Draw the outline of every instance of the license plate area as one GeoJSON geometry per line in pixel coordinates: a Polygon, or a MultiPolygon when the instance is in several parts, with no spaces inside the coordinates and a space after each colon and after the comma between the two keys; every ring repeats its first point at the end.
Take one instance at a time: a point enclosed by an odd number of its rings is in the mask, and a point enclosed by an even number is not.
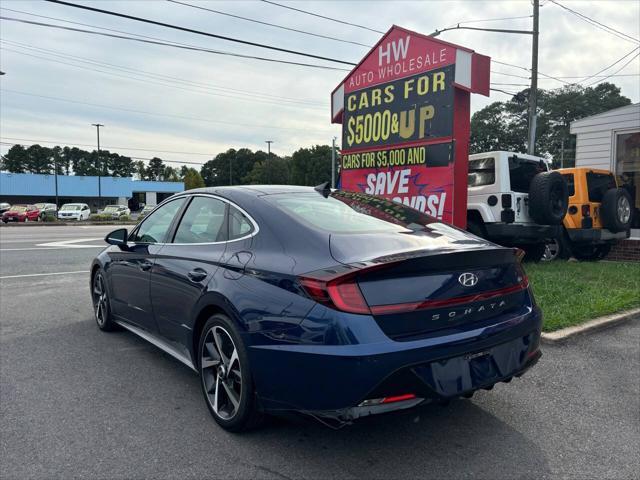
{"type": "Polygon", "coordinates": [[[523,337],[486,349],[417,366],[413,368],[414,373],[441,397],[451,397],[491,385],[513,375],[522,369],[526,362],[533,334],[529,334],[523,337]]]}

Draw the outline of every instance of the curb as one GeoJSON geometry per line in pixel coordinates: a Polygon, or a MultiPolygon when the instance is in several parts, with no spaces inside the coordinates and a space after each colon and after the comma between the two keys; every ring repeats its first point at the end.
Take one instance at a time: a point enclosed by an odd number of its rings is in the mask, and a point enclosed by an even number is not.
{"type": "Polygon", "coordinates": [[[622,312],[597,318],[580,325],[570,327],[547,333],[542,333],[541,337],[542,343],[553,344],[560,343],[575,336],[592,332],[611,327],[636,318],[640,318],[640,307],[622,312]]]}

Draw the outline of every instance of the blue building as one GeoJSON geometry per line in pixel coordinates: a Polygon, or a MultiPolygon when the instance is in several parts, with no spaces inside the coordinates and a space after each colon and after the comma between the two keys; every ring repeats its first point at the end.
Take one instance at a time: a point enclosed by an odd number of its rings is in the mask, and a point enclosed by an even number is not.
{"type": "Polygon", "coordinates": [[[0,202],[29,204],[41,202],[55,203],[57,190],[58,204],[77,202],[87,203],[93,211],[108,204],[128,204],[134,211],[140,203],[155,205],[171,195],[184,190],[184,182],[146,181],[141,181],[128,177],[73,176],[33,174],[23,174],[0,172],[0,202]]]}

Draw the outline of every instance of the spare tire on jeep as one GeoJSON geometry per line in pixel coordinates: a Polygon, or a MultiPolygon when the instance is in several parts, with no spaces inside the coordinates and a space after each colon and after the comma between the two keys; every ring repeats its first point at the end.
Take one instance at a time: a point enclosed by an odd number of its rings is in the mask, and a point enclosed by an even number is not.
{"type": "Polygon", "coordinates": [[[611,188],[603,195],[600,211],[603,226],[613,232],[619,232],[624,231],[630,228],[631,218],[631,198],[628,192],[622,188],[611,188]]]}
{"type": "Polygon", "coordinates": [[[566,182],[560,173],[552,171],[550,172],[542,172],[536,175],[531,182],[529,190],[529,213],[535,222],[542,225],[554,225],[561,224],[567,211],[568,205],[568,188],[566,182]]]}

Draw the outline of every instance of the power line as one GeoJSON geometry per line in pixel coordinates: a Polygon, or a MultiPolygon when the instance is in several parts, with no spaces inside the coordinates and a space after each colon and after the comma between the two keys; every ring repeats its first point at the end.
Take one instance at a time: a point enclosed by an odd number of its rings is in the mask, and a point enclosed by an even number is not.
{"type": "MultiPolygon", "coordinates": [[[[625,59],[639,49],[640,49],[640,47],[636,47],[627,53],[610,65],[604,68],[592,75],[586,77],[579,81],[582,83],[586,81],[596,77],[601,73],[613,67],[625,59]]],[[[614,75],[610,75],[606,77],[608,78],[614,75]]]]}
{"type": "Polygon", "coordinates": [[[172,47],[186,50],[203,52],[249,59],[278,63],[315,68],[320,69],[344,71],[350,71],[349,69],[313,64],[282,60],[271,58],[240,54],[226,51],[213,50],[201,47],[188,46],[180,43],[171,43],[127,36],[94,31],[51,24],[15,18],[0,16],[0,20],[4,20],[45,27],[90,34],[134,41],[145,43],[172,47]]]}
{"type": "MultiPolygon", "coordinates": [[[[640,56],[640,53],[638,53],[622,66],[621,68],[614,72],[614,74],[619,72],[621,71],[633,61],[640,56]]],[[[598,83],[600,83],[606,80],[612,76],[611,74],[610,76],[608,76],[603,79],[595,81],[585,86],[589,87],[598,83]]]]}
{"type": "MultiPolygon", "coordinates": [[[[157,116],[173,118],[210,123],[257,128],[263,128],[283,130],[301,131],[308,132],[312,130],[301,128],[293,128],[274,125],[260,125],[231,122],[179,115],[167,114],[156,112],[151,112],[101,104],[90,103],[71,99],[49,96],[30,93],[7,89],[0,89],[0,92],[6,92],[20,95],[29,96],[51,100],[71,103],[89,106],[99,108],[103,108],[145,115],[157,116]]],[[[326,134],[328,131],[316,131],[314,132],[326,134]]]]}
{"type": "Polygon", "coordinates": [[[491,91],[494,91],[509,95],[510,96],[516,96],[517,94],[517,93],[505,91],[505,90],[494,88],[490,88],[491,91]]]}
{"type": "Polygon", "coordinates": [[[244,90],[185,80],[181,78],[109,63],[69,54],[60,51],[48,49],[18,42],[0,39],[0,43],[4,43],[16,47],[34,51],[53,56],[96,65],[103,67],[113,68],[127,72],[131,72],[137,75],[149,76],[163,80],[176,82],[205,89],[218,90],[251,97],[281,100],[304,105],[325,105],[315,101],[275,95],[258,92],[252,92],[244,90]]]}
{"type": "MultiPolygon", "coordinates": [[[[181,154],[210,156],[214,155],[211,153],[194,152],[176,151],[170,151],[154,149],[136,148],[132,147],[120,146],[103,146],[102,149],[117,149],[139,151],[144,151],[164,153],[181,154]]],[[[41,140],[22,138],[1,136],[5,139],[39,143],[60,144],[68,144],[68,142],[64,142],[47,140],[41,140]]],[[[73,143],[73,145],[82,146],[95,147],[95,144],[87,144],[73,143]]]]}
{"type": "Polygon", "coordinates": [[[45,1],[65,6],[94,12],[127,19],[158,26],[218,39],[281,52],[301,56],[348,65],[356,65],[342,60],[332,58],[279,47],[226,36],[175,25],[135,16],[78,4],[71,3],[61,0],[45,0],[45,1]]]}
{"type": "Polygon", "coordinates": [[[550,2],[567,11],[571,13],[584,21],[606,32],[628,41],[631,41],[636,43],[640,43],[640,40],[625,33],[608,26],[600,22],[566,6],[560,3],[555,0],[549,0],[550,2]]]}
{"type": "Polygon", "coordinates": [[[259,20],[249,18],[225,12],[183,2],[176,0],[165,0],[171,3],[177,4],[217,14],[239,19],[250,22],[256,23],[302,34],[316,37],[366,47],[371,47],[371,45],[361,43],[344,39],[329,36],[310,32],[271,23],[259,20]]]}
{"type": "MultiPolygon", "coordinates": [[[[206,95],[210,95],[238,100],[255,102],[270,105],[311,109],[317,110],[319,109],[309,104],[287,101],[278,101],[274,99],[268,99],[260,97],[250,97],[250,93],[244,95],[250,98],[242,98],[239,94],[231,95],[185,87],[168,83],[168,80],[161,79],[151,80],[147,78],[138,78],[111,71],[107,71],[66,62],[16,50],[2,46],[0,49],[27,56],[82,69],[101,73],[131,80],[142,82],[146,84],[153,84],[190,92],[206,95]]],[[[134,75],[141,75],[144,77],[144,74],[134,73],[134,75]]],[[[155,79],[151,75],[150,79],[155,79]]]]}
{"type": "Polygon", "coordinates": [[[355,27],[359,28],[373,32],[380,33],[386,33],[386,32],[361,25],[345,21],[311,12],[286,5],[278,3],[268,0],[262,0],[263,2],[282,8],[290,10],[320,18],[334,22],[355,27]]]}

